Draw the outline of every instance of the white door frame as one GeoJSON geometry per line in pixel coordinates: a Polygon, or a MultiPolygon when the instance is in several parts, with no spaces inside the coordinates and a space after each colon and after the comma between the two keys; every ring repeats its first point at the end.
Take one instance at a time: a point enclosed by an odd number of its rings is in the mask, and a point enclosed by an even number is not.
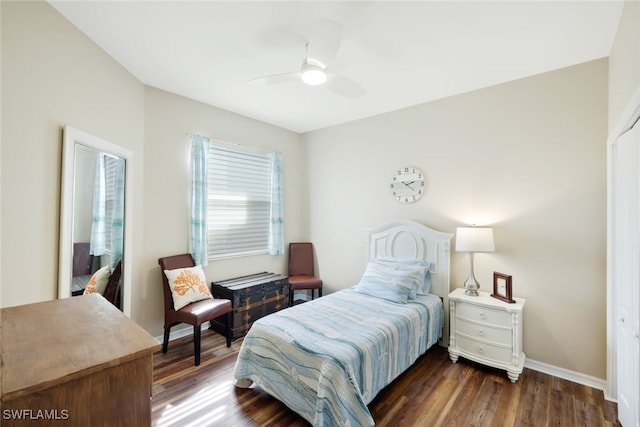
{"type": "Polygon", "coordinates": [[[613,162],[614,158],[613,151],[618,138],[633,126],[640,117],[640,85],[609,135],[607,141],[607,375],[604,393],[606,400],[617,401],[617,364],[616,360],[617,344],[616,320],[617,294],[613,284],[613,276],[612,272],[613,262],[613,230],[614,226],[613,203],[613,177],[615,172],[613,162]]]}

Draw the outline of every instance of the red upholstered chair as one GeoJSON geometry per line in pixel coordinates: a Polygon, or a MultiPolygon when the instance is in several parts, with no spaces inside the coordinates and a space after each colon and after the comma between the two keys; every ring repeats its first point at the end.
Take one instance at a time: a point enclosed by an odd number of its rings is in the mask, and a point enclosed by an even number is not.
{"type": "Polygon", "coordinates": [[[311,290],[311,297],[314,298],[314,290],[318,289],[318,297],[322,297],[322,279],[315,277],[314,268],[313,245],[309,242],[303,242],[293,243],[289,243],[289,252],[288,275],[290,289],[289,298],[289,306],[293,305],[294,290],[311,290]]]}
{"type": "Polygon", "coordinates": [[[157,259],[161,269],[164,292],[165,313],[164,332],[164,337],[162,349],[163,353],[167,353],[170,331],[171,327],[183,322],[193,326],[194,351],[195,363],[196,366],[200,364],[201,332],[201,325],[206,322],[224,315],[225,319],[226,343],[229,348],[231,344],[231,318],[232,308],[231,301],[227,299],[206,299],[201,301],[193,302],[178,310],[174,309],[173,298],[168,279],[164,271],[195,266],[194,260],[190,254],[181,254],[157,259]]]}

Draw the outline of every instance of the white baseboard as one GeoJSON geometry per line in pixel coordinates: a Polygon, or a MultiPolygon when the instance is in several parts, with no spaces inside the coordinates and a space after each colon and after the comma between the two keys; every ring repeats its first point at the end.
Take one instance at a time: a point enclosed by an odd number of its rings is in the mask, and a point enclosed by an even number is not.
{"type": "Polygon", "coordinates": [[[606,381],[605,380],[577,372],[529,359],[526,359],[524,367],[550,375],[580,384],[604,391],[605,389],[606,381]]]}
{"type": "MultiPolygon", "coordinates": [[[[294,300],[300,300],[307,301],[311,301],[311,295],[306,291],[298,291],[296,294],[294,290],[294,300]]],[[[316,291],[311,291],[314,292],[316,291]]]]}
{"type": "MultiPolygon", "coordinates": [[[[171,341],[187,336],[193,336],[193,327],[189,325],[190,326],[179,328],[175,327],[171,329],[169,340],[171,341]]],[[[206,322],[201,325],[201,329],[204,330],[209,328],[209,322],[206,322]]],[[[154,338],[161,343],[163,343],[164,338],[163,334],[154,338]]]]}

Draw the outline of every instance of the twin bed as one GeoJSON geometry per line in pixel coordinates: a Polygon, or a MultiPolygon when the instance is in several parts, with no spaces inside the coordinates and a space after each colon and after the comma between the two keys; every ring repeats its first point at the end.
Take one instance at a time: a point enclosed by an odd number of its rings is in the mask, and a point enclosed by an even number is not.
{"type": "Polygon", "coordinates": [[[274,313],[255,322],[243,341],[235,367],[236,387],[248,387],[254,382],[315,426],[371,426],[375,424],[367,406],[381,390],[406,370],[429,348],[438,342],[446,346],[448,324],[449,262],[451,234],[439,232],[409,220],[398,220],[365,230],[367,268],[356,286],[274,313]]]}

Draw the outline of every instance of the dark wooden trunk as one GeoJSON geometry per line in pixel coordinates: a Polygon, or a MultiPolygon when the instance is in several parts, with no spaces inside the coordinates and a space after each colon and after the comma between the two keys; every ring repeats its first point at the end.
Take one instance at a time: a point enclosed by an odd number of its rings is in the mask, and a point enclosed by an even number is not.
{"type": "MultiPolygon", "coordinates": [[[[288,277],[278,274],[264,272],[240,277],[211,283],[212,295],[216,298],[231,299],[233,310],[231,329],[232,327],[232,338],[236,339],[246,335],[253,322],[262,317],[287,307],[289,291],[288,277]]],[[[211,322],[212,328],[224,334],[224,319],[220,318],[211,322]]]]}

